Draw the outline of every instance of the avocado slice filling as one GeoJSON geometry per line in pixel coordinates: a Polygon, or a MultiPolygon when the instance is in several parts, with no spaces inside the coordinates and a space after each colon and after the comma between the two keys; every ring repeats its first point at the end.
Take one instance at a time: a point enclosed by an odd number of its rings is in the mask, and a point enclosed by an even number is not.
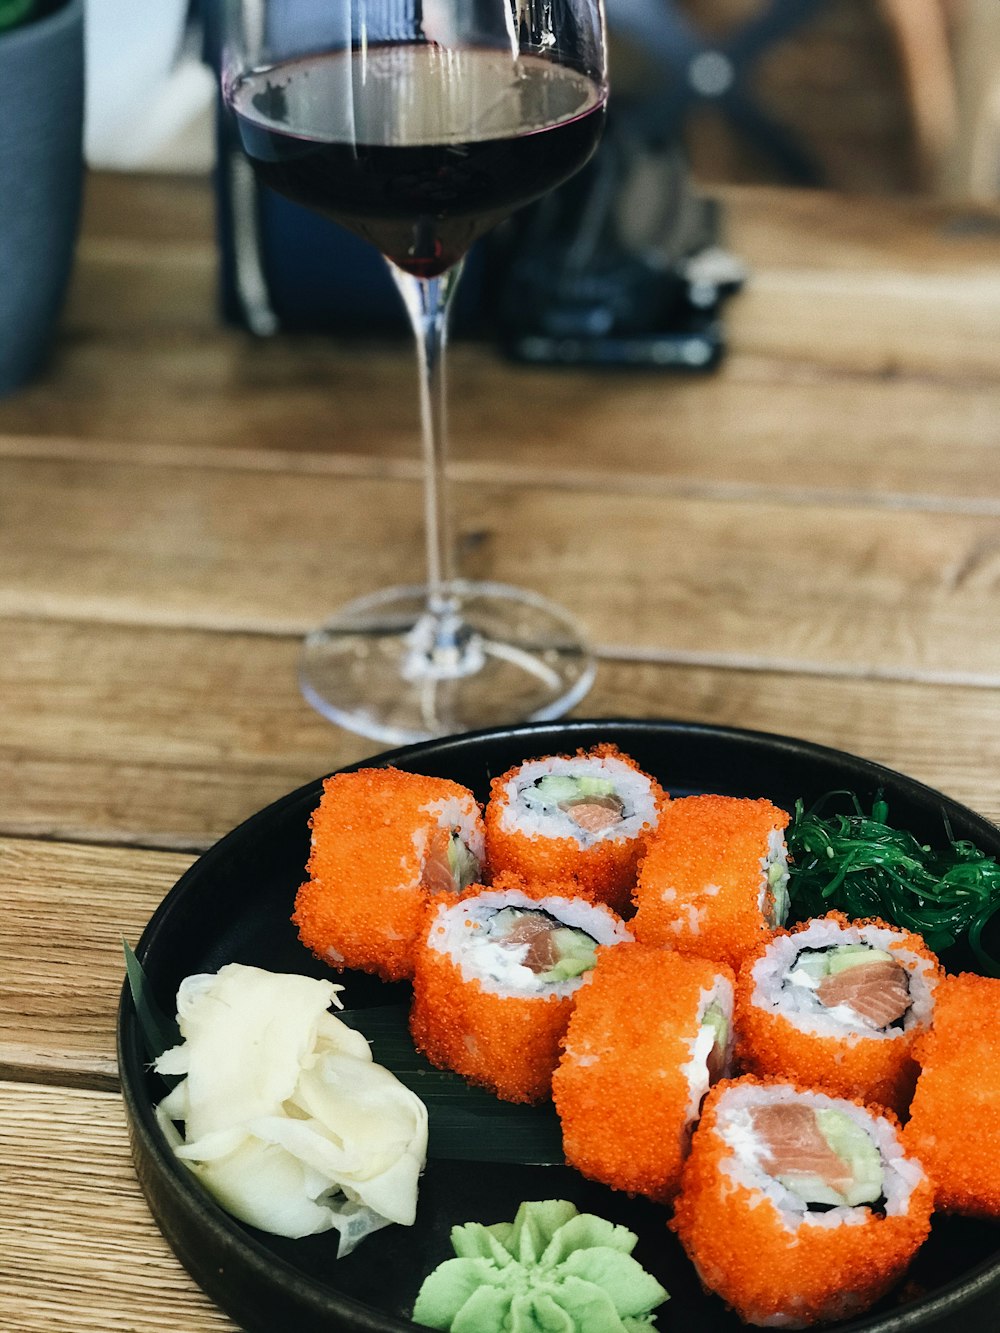
{"type": "Polygon", "coordinates": [[[767,887],[770,893],[771,905],[768,915],[769,923],[774,927],[782,925],[787,919],[790,908],[790,897],[788,889],[789,879],[787,866],[782,860],[774,860],[769,863],[766,870],[767,887]]]}
{"type": "Polygon", "coordinates": [[[451,832],[447,848],[447,861],[455,886],[455,891],[460,892],[469,886],[478,882],[481,868],[478,860],[456,830],[451,832]]]}
{"type": "Polygon", "coordinates": [[[713,1036],[713,1043],[707,1056],[706,1063],[710,1087],[726,1075],[726,1055],[729,1032],[729,1022],[719,1003],[712,1001],[702,1016],[701,1025],[702,1030],[710,1030],[713,1036]]]}
{"type": "Polygon", "coordinates": [[[833,1184],[818,1176],[808,1185],[803,1179],[791,1187],[807,1202],[851,1207],[874,1203],[883,1196],[883,1178],[881,1158],[878,1149],[866,1131],[845,1113],[832,1109],[820,1109],[815,1112],[817,1125],[828,1146],[847,1167],[847,1175],[833,1184]]]}

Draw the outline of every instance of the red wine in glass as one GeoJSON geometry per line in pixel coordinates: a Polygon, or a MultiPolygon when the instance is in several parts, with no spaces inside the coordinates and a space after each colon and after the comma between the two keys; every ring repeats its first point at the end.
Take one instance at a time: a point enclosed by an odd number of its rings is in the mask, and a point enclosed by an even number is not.
{"type": "Polygon", "coordinates": [[[229,91],[244,149],[262,182],[294,201],[329,217],[365,238],[401,269],[422,278],[436,277],[456,264],[476,240],[511,213],[572,176],[591,156],[601,135],[604,113],[604,90],[574,69],[539,56],[521,56],[514,65],[508,53],[473,48],[445,54],[429,43],[403,43],[352,51],[326,52],[247,72],[229,91]],[[397,92],[400,82],[408,90],[402,102],[397,92]]]}

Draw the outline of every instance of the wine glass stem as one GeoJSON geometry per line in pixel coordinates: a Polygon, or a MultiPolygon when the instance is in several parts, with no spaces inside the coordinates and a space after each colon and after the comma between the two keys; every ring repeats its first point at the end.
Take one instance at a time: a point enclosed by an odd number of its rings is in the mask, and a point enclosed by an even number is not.
{"type": "MultiPolygon", "coordinates": [[[[447,418],[445,360],[450,304],[463,267],[460,262],[439,276],[425,279],[409,274],[390,263],[390,270],[403,299],[414,333],[418,363],[424,479],[427,609],[439,627],[435,633],[450,637],[448,622],[454,619],[456,608],[450,586],[454,577],[454,561],[446,476],[447,440],[447,418]]],[[[443,649],[455,645],[441,643],[443,649]]]]}

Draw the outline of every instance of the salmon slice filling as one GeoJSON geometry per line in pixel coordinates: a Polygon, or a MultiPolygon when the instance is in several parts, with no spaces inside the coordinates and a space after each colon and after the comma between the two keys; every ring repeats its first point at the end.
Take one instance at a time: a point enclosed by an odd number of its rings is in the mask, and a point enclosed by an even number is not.
{"type": "Polygon", "coordinates": [[[560,809],[580,827],[591,833],[601,833],[623,821],[623,805],[617,797],[612,796],[604,798],[585,798],[575,802],[560,803],[560,809]]]}
{"type": "Polygon", "coordinates": [[[863,944],[838,946],[820,950],[802,950],[789,970],[788,979],[813,991],[821,1004],[828,1009],[846,1008],[867,1026],[883,1031],[903,1019],[913,1003],[907,971],[888,952],[863,944]]]}
{"type": "Polygon", "coordinates": [[[831,1109],[818,1109],[803,1102],[774,1102],[755,1106],[750,1109],[752,1127],[758,1143],[761,1168],[813,1209],[876,1203],[882,1195],[882,1167],[877,1147],[862,1127],[844,1112],[831,1109]]]}
{"type": "Polygon", "coordinates": [[[458,829],[438,828],[428,839],[421,871],[421,886],[431,894],[453,894],[460,891],[479,880],[480,864],[475,855],[462,839],[458,829]]]}
{"type": "Polygon", "coordinates": [[[843,1004],[876,1027],[883,1029],[904,1016],[913,1003],[909,988],[907,973],[895,960],[874,959],[848,968],[824,978],[817,989],[817,995],[822,1004],[830,1008],[843,1004]]]}

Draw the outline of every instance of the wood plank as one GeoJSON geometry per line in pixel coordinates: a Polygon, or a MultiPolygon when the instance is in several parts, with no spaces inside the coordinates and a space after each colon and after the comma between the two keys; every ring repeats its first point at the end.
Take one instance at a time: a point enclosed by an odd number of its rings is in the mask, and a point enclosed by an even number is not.
{"type": "Polygon", "coordinates": [[[61,321],[61,334],[57,356],[65,349],[75,361],[76,354],[96,338],[106,338],[111,330],[118,338],[129,332],[147,342],[182,331],[188,335],[219,330],[217,302],[218,264],[216,249],[201,238],[164,241],[151,253],[147,241],[101,240],[83,237],[78,245],[73,276],[61,321]]]}
{"type": "MultiPolygon", "coordinates": [[[[505,363],[490,348],[466,344],[453,348],[451,371],[452,456],[471,481],[528,477],[615,489],[630,485],[721,494],[743,487],[753,493],[851,498],[864,495],[871,505],[1000,502],[1000,375],[986,381],[830,372],[814,361],[797,363],[738,350],[715,376],[605,375],[527,368],[505,363]]],[[[64,353],[48,378],[0,404],[0,455],[128,458],[196,465],[233,465],[318,471],[418,465],[415,369],[408,345],[328,343],[315,339],[256,344],[238,334],[193,332],[151,345],[145,338],[114,344],[85,342],[64,353]]]]}
{"type": "Polygon", "coordinates": [[[0,1077],[17,1073],[50,1082],[80,1082],[106,1087],[116,1085],[115,1023],[124,970],[122,938],[135,945],[152,912],[192,860],[190,856],[53,843],[10,840],[0,842],[0,869],[5,885],[5,907],[0,925],[4,969],[0,982],[0,1077]]]}
{"type": "MultiPolygon", "coordinates": [[[[996,357],[992,354],[1000,324],[1000,275],[995,262],[969,262],[956,270],[932,265],[916,273],[883,254],[880,268],[804,267],[791,262],[751,266],[747,290],[726,306],[727,341],[736,355],[764,356],[789,365],[814,364],[831,371],[877,376],[957,376],[995,379],[996,357]]],[[[104,385],[114,387],[113,373],[122,373],[137,350],[120,344],[137,340],[148,356],[151,347],[162,357],[157,340],[177,335],[215,332],[240,359],[281,365],[280,350],[309,357],[309,344],[326,340],[284,337],[258,345],[236,331],[219,329],[215,252],[201,244],[171,243],[151,255],[143,245],[82,241],[57,356],[43,384],[58,383],[62,393],[95,391],[87,376],[96,339],[117,355],[103,375],[104,385]]],[[[32,402],[30,388],[21,409],[32,402]]]]}
{"type": "MultiPolygon", "coordinates": [[[[297,639],[23,620],[0,622],[0,752],[6,773],[0,830],[32,836],[131,842],[153,838],[160,847],[202,848],[264,804],[305,782],[386,748],[328,724],[303,701],[296,684],[297,639]]],[[[851,678],[606,660],[601,662],[594,688],[576,709],[579,716],[664,716],[792,734],[868,756],[945,790],[995,819],[1000,813],[1000,691],[851,678]]]]}
{"type": "MultiPolygon", "coordinates": [[[[718,197],[727,211],[729,239],[752,264],[850,270],[893,267],[920,274],[932,267],[956,272],[973,264],[995,267],[995,234],[1000,221],[1000,207],[994,202],[953,204],[915,193],[876,197],[864,192],[789,189],[782,187],[715,182],[700,187],[718,197]]],[[[212,185],[208,177],[134,173],[90,172],[87,179],[82,239],[108,243],[143,244],[153,258],[164,244],[200,242],[209,249],[214,245],[214,207],[212,185]]]]}
{"type": "Polygon", "coordinates": [[[995,266],[985,271],[959,276],[912,276],[891,271],[876,274],[800,273],[786,268],[754,274],[746,296],[733,303],[730,319],[733,348],[796,363],[812,363],[875,375],[915,374],[996,376],[996,347],[1000,324],[1000,281],[995,266]]]}
{"type": "Polygon", "coordinates": [[[1000,231],[1000,209],[994,206],[951,207],[923,198],[851,198],[828,192],[727,190],[730,246],[747,260],[752,274],[746,295],[731,304],[727,317],[733,348],[793,364],[814,364],[877,376],[966,374],[997,384],[996,342],[1000,331],[1000,271],[995,243],[1000,231]]]}
{"type": "Polygon", "coordinates": [[[140,241],[152,252],[164,244],[191,241],[193,237],[200,237],[207,246],[212,244],[214,221],[214,200],[211,180],[201,175],[100,171],[88,171],[85,183],[81,236],[106,241],[140,241]]]}
{"type": "MultiPolygon", "coordinates": [[[[993,643],[969,628],[992,623],[1000,549],[1000,529],[993,515],[875,511],[847,505],[737,501],[580,489],[569,506],[560,488],[541,485],[456,485],[455,501],[466,574],[537,589],[576,612],[607,651],[727,665],[990,684],[1000,681],[993,643]]],[[[305,475],[10,458],[3,463],[3,490],[10,515],[0,535],[0,614],[299,635],[351,597],[412,578],[422,559],[421,507],[417,486],[407,480],[305,475]]]]}
{"type": "Polygon", "coordinates": [[[141,1195],[130,1158],[123,1110],[117,1094],[5,1084],[0,1085],[0,1167],[4,1181],[4,1207],[0,1212],[0,1323],[19,1333],[176,1333],[223,1333],[236,1327],[210,1302],[178,1263],[156,1226],[141,1195]]]}
{"type": "Polygon", "coordinates": [[[305,782],[386,747],[331,726],[303,701],[296,682],[297,639],[23,621],[0,624],[0,697],[0,789],[6,794],[0,812],[2,830],[35,836],[134,843],[184,849],[204,847],[257,809],[305,782]]]}
{"type": "Polygon", "coordinates": [[[914,193],[886,197],[821,190],[765,189],[753,186],[725,186],[718,192],[727,209],[729,242],[757,269],[791,269],[851,275],[857,272],[907,274],[913,277],[947,274],[972,276],[976,273],[997,277],[996,239],[1000,226],[1000,207],[996,203],[955,205],[914,193]]]}

